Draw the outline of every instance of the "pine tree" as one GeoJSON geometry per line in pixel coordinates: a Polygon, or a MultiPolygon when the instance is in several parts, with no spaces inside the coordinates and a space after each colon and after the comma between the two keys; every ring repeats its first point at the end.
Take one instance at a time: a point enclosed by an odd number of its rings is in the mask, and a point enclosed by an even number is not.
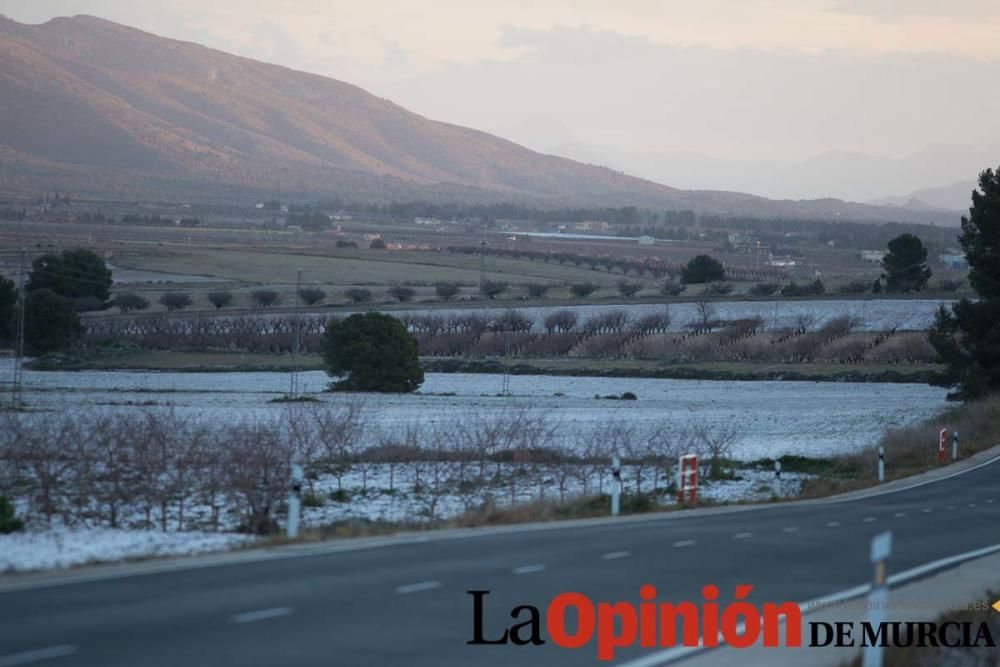
{"type": "Polygon", "coordinates": [[[962,400],[978,398],[1000,389],[1000,170],[988,169],[980,174],[979,190],[972,193],[973,203],[968,217],[963,217],[960,241],[970,266],[969,281],[981,299],[975,302],[963,298],[949,310],[943,307],[939,311],[929,337],[932,346],[936,349],[947,369],[938,380],[939,384],[957,388],[949,397],[962,400]]]}

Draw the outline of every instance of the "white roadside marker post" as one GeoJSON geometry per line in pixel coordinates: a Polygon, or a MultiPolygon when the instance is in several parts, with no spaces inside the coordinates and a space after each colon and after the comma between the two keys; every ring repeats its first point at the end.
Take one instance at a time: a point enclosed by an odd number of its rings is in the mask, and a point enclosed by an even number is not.
{"type": "Polygon", "coordinates": [[[883,484],[885,477],[885,468],[884,447],[879,445],[878,452],[878,482],[883,484]]]}
{"type": "Polygon", "coordinates": [[[958,457],[959,437],[959,431],[955,430],[953,434],[952,461],[957,461],[958,457]]]}
{"type": "Polygon", "coordinates": [[[776,497],[781,497],[782,495],[781,471],[782,467],[780,461],[776,460],[774,464],[775,473],[774,480],[773,492],[776,497]]]}
{"type": "MultiPolygon", "coordinates": [[[[886,607],[888,598],[886,561],[891,554],[892,540],[892,533],[888,531],[877,535],[871,540],[871,561],[874,566],[874,578],[868,600],[867,621],[872,627],[876,627],[885,620],[886,607]]],[[[878,642],[873,645],[864,648],[862,667],[882,667],[882,648],[878,642]]]]}
{"type": "Polygon", "coordinates": [[[612,459],[612,473],[613,477],[611,499],[611,516],[618,516],[620,512],[620,499],[622,488],[621,467],[621,463],[618,455],[614,455],[612,459]]]}
{"type": "Polygon", "coordinates": [[[304,475],[303,467],[299,464],[292,464],[291,469],[291,483],[288,500],[287,538],[292,539],[297,538],[299,531],[299,527],[301,503],[301,494],[304,475]]]}

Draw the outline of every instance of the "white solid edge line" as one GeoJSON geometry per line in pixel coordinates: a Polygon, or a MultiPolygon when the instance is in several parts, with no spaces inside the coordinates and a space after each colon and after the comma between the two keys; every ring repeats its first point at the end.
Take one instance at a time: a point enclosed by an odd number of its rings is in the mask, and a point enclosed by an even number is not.
{"type": "MultiPolygon", "coordinates": [[[[895,489],[880,491],[849,498],[838,498],[826,500],[825,504],[836,504],[848,502],[852,502],[894,494],[918,488],[950,479],[965,474],[994,463],[1000,460],[1000,454],[985,461],[970,467],[959,470],[937,478],[926,480],[895,489]]],[[[820,499],[817,500],[821,503],[825,502],[820,499]]]]}
{"type": "MultiPolygon", "coordinates": [[[[315,557],[420,543],[556,530],[613,525],[651,523],[663,520],[698,518],[681,512],[666,512],[656,514],[594,519],[585,519],[445,531],[433,536],[413,535],[384,538],[352,544],[326,544],[257,549],[243,552],[226,552],[204,555],[204,560],[180,559],[130,565],[110,564],[106,567],[121,569],[65,575],[51,572],[25,574],[26,579],[5,581],[9,575],[0,575],[0,593],[126,578],[156,574],[178,572],[305,557],[315,557]]],[[[767,504],[724,507],[708,516],[799,507],[816,507],[858,501],[902,492],[947,480],[1000,461],[1000,454],[991,459],[945,476],[895,489],[848,498],[807,500],[767,504]]]]}
{"type": "Polygon", "coordinates": [[[291,607],[275,607],[237,614],[231,616],[231,622],[238,624],[243,624],[291,615],[292,611],[291,607]]]}
{"type": "Polygon", "coordinates": [[[19,665],[24,665],[54,658],[70,656],[76,654],[77,650],[76,646],[72,645],[57,645],[8,655],[4,656],[0,656],[0,667],[13,667],[19,665]]]}
{"type": "Polygon", "coordinates": [[[433,581],[428,581],[396,587],[395,592],[398,594],[408,594],[435,589],[441,587],[441,582],[435,580],[433,581]]]}
{"type": "MultiPolygon", "coordinates": [[[[1000,544],[995,544],[990,546],[937,560],[888,577],[887,582],[890,587],[897,586],[960,563],[1000,552],[1000,544]]],[[[612,667],[658,667],[716,647],[696,646],[698,647],[675,647],[622,663],[617,663],[612,667]]],[[[797,604],[802,613],[803,617],[830,606],[856,598],[866,594],[870,591],[870,584],[865,584],[797,604]]]]}

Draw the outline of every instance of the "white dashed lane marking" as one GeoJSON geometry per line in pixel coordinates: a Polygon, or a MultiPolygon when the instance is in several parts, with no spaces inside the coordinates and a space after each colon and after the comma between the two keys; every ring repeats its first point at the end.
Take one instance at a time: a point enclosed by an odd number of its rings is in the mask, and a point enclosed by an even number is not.
{"type": "Polygon", "coordinates": [[[783,532],[787,533],[791,533],[798,532],[799,528],[795,526],[790,526],[783,528],[783,532]]]}
{"type": "Polygon", "coordinates": [[[25,665],[43,661],[47,661],[54,658],[65,657],[76,654],[77,650],[75,646],[71,645],[57,645],[13,654],[9,654],[5,656],[0,656],[0,667],[13,667],[19,665],[25,665]]]}
{"type": "Polygon", "coordinates": [[[831,528],[836,527],[838,527],[842,524],[838,521],[831,521],[826,524],[826,525],[831,528]]]}
{"type": "Polygon", "coordinates": [[[528,565],[515,568],[512,570],[513,574],[521,575],[522,574],[527,574],[531,573],[538,572],[545,570],[545,565],[541,564],[534,564],[532,565],[528,565]]]}
{"type": "Polygon", "coordinates": [[[618,551],[606,553],[601,556],[601,559],[606,560],[613,560],[618,559],[625,558],[631,555],[629,551],[624,550],[622,551],[618,551]]]}
{"type": "Polygon", "coordinates": [[[741,532],[733,535],[733,539],[738,540],[746,539],[751,538],[753,534],[750,532],[741,532]]]}
{"type": "Polygon", "coordinates": [[[441,581],[426,581],[397,587],[394,591],[398,594],[410,594],[435,589],[441,587],[441,581]]]}
{"type": "Polygon", "coordinates": [[[696,540],[683,540],[674,542],[672,546],[676,548],[681,548],[693,546],[697,543],[696,540]]]}
{"type": "Polygon", "coordinates": [[[874,522],[876,521],[876,517],[868,516],[870,517],[865,517],[862,522],[869,523],[874,522]]]}
{"type": "Polygon", "coordinates": [[[907,516],[907,513],[903,512],[898,512],[893,516],[896,518],[902,518],[907,516]]]}
{"type": "Polygon", "coordinates": [[[275,607],[249,612],[234,615],[230,618],[233,623],[242,624],[266,620],[290,615],[293,610],[289,607],[275,607]]]}

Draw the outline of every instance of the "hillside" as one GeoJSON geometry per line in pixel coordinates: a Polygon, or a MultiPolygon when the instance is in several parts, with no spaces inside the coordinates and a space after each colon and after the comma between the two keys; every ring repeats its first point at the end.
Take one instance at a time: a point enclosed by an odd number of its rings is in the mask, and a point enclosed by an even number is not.
{"type": "Polygon", "coordinates": [[[481,131],[429,120],[351,84],[223,53],[190,43],[167,39],[97,18],[80,15],[28,26],[0,16],[0,169],[0,190],[31,195],[47,189],[97,197],[237,200],[272,195],[291,197],[339,196],[354,200],[413,199],[528,202],[545,205],[631,205],[696,210],[709,213],[798,217],[950,222],[935,213],[846,203],[838,200],[776,201],[736,193],[678,190],[603,167],[538,153],[481,131]]]}

